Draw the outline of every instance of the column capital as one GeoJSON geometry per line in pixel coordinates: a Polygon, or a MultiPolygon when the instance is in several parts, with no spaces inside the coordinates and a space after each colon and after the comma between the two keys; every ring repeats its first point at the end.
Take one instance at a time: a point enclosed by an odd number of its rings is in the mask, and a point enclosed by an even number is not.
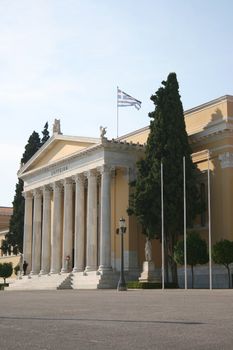
{"type": "Polygon", "coordinates": [[[219,157],[220,162],[221,166],[221,168],[232,168],[233,166],[233,153],[227,152],[226,153],[220,154],[219,157]]]}
{"type": "Polygon", "coordinates": [[[105,164],[101,166],[96,169],[100,172],[101,176],[103,173],[108,173],[110,174],[114,172],[115,171],[115,167],[110,165],[105,164]]]}
{"type": "Polygon", "coordinates": [[[22,192],[23,197],[26,199],[31,199],[33,197],[33,193],[30,191],[26,191],[22,192]]]}
{"type": "Polygon", "coordinates": [[[63,180],[63,184],[64,186],[69,185],[67,186],[72,185],[73,185],[73,179],[71,178],[66,178],[63,180]]]}
{"type": "Polygon", "coordinates": [[[85,172],[85,176],[89,179],[91,178],[95,178],[97,176],[97,172],[96,167],[95,169],[91,169],[85,172]]]}
{"type": "Polygon", "coordinates": [[[76,184],[77,183],[84,184],[85,180],[84,174],[82,173],[78,173],[80,174],[76,174],[73,178],[76,184]]]}
{"type": "Polygon", "coordinates": [[[123,168],[123,175],[126,179],[127,177],[128,182],[129,180],[130,182],[135,180],[136,176],[136,171],[135,167],[131,166],[127,166],[123,168]]]}
{"type": "Polygon", "coordinates": [[[47,201],[50,201],[51,197],[52,190],[51,186],[47,185],[46,185],[44,186],[43,187],[43,199],[47,201]]]}
{"type": "Polygon", "coordinates": [[[41,198],[42,194],[41,189],[39,188],[35,189],[33,191],[33,197],[36,198],[41,198]]]}
{"type": "Polygon", "coordinates": [[[43,195],[47,194],[45,193],[50,193],[52,189],[50,185],[47,185],[43,186],[43,195]]]}
{"type": "Polygon", "coordinates": [[[58,181],[59,182],[54,182],[52,185],[53,191],[55,191],[55,190],[59,192],[62,192],[63,188],[63,186],[62,182],[58,181]]]}

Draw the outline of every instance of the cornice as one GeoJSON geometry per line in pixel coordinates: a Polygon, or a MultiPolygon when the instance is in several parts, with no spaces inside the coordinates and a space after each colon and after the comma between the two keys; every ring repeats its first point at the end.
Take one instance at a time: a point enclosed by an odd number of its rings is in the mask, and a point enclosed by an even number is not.
{"type": "Polygon", "coordinates": [[[208,160],[208,156],[209,150],[207,149],[203,149],[205,150],[200,150],[202,151],[192,153],[191,158],[192,156],[193,161],[198,162],[198,163],[204,161],[208,160]]]}
{"type": "Polygon", "coordinates": [[[232,120],[229,118],[225,118],[211,123],[201,131],[191,135],[189,135],[189,140],[190,144],[194,144],[203,140],[204,139],[210,138],[219,134],[222,134],[228,132],[232,133],[233,131],[233,123],[229,122],[230,121],[232,120]]]}
{"type": "Polygon", "coordinates": [[[77,142],[81,142],[94,143],[96,144],[100,142],[100,138],[87,137],[81,136],[76,136],[64,135],[58,134],[57,136],[56,134],[56,139],[61,140],[65,140],[65,141],[67,140],[77,142]]]}
{"type": "MultiPolygon", "coordinates": [[[[76,136],[70,136],[54,133],[37,152],[30,158],[28,162],[23,165],[19,170],[17,174],[19,177],[40,155],[47,149],[49,150],[52,146],[53,143],[58,140],[66,141],[83,142],[90,143],[94,143],[94,146],[100,143],[100,138],[95,138],[76,136]]],[[[89,148],[93,146],[88,147],[89,148]]]]}
{"type": "Polygon", "coordinates": [[[19,168],[18,173],[17,171],[18,178],[20,174],[23,173],[26,168],[32,164],[45,149],[49,149],[51,144],[53,143],[56,138],[57,140],[58,135],[54,134],[44,143],[44,144],[26,163],[22,165],[20,169],[19,168]]]}
{"type": "Polygon", "coordinates": [[[74,159],[80,158],[84,158],[88,154],[94,153],[100,149],[104,150],[119,151],[127,152],[131,151],[136,152],[144,152],[145,146],[138,143],[129,142],[123,141],[125,142],[118,141],[114,139],[108,140],[104,138],[101,143],[97,144],[76,152],[68,156],[66,156],[48,165],[42,166],[24,173],[22,167],[18,173],[18,177],[23,179],[28,176],[42,173],[46,171],[54,172],[53,176],[58,169],[61,172],[65,172],[68,168],[69,163],[74,159]]]}
{"type": "Polygon", "coordinates": [[[225,95],[220,97],[205,103],[192,108],[185,111],[184,112],[185,117],[189,117],[190,114],[197,112],[201,110],[203,110],[211,106],[213,106],[220,103],[224,101],[228,101],[233,102],[233,96],[231,95],[225,95]]]}
{"type": "Polygon", "coordinates": [[[103,145],[99,144],[86,148],[88,149],[81,150],[74,153],[68,156],[66,156],[48,165],[42,166],[35,169],[33,169],[24,173],[23,172],[24,169],[20,169],[18,173],[18,177],[23,179],[24,177],[29,175],[43,173],[41,172],[48,171],[52,171],[50,172],[56,171],[57,166],[58,167],[64,167],[64,171],[65,171],[67,166],[72,159],[77,158],[81,158],[87,154],[102,147],[102,146],[103,145]]]}
{"type": "Polygon", "coordinates": [[[123,135],[115,139],[118,141],[118,140],[120,141],[132,136],[139,135],[143,133],[148,130],[149,132],[149,124],[148,126],[141,128],[129,133],[123,135]]]}

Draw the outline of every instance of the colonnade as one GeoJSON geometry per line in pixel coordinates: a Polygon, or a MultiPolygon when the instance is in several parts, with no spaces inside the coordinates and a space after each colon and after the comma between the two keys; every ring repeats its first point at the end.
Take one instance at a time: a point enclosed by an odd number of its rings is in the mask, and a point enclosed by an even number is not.
{"type": "Polygon", "coordinates": [[[102,272],[106,270],[111,270],[111,178],[112,168],[105,165],[97,169],[92,169],[86,172],[28,191],[24,191],[25,201],[24,234],[24,246],[23,248],[24,260],[28,261],[30,274],[51,274],[68,272],[73,256],[73,272],[77,272],[84,271],[85,273],[98,270],[102,272]],[[97,200],[98,192],[100,201],[99,222],[98,226],[98,212],[97,200]],[[99,245],[99,266],[97,266],[97,248],[99,245]],[[99,225],[99,242],[97,242],[97,237],[98,227],[99,225]],[[101,178],[99,185],[97,180],[99,176],[101,178]],[[87,185],[87,196],[85,189],[87,185]]]}

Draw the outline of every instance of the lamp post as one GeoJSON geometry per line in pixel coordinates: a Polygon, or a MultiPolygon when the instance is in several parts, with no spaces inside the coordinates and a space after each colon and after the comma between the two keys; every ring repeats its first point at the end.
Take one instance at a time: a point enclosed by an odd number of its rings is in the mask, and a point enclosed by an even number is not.
{"type": "Polygon", "coordinates": [[[126,291],[127,289],[125,280],[124,275],[124,242],[123,237],[126,231],[126,225],[125,220],[122,216],[121,219],[119,221],[119,228],[118,233],[120,234],[121,238],[121,262],[120,277],[117,288],[118,291],[126,291]]]}

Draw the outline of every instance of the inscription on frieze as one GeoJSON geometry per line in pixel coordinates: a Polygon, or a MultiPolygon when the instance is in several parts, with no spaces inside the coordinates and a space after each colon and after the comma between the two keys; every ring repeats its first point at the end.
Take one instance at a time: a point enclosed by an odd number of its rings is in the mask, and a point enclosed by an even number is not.
{"type": "Polygon", "coordinates": [[[51,171],[51,176],[57,175],[66,171],[67,169],[68,171],[68,165],[64,165],[64,166],[57,168],[56,168],[52,170],[51,171]]]}

